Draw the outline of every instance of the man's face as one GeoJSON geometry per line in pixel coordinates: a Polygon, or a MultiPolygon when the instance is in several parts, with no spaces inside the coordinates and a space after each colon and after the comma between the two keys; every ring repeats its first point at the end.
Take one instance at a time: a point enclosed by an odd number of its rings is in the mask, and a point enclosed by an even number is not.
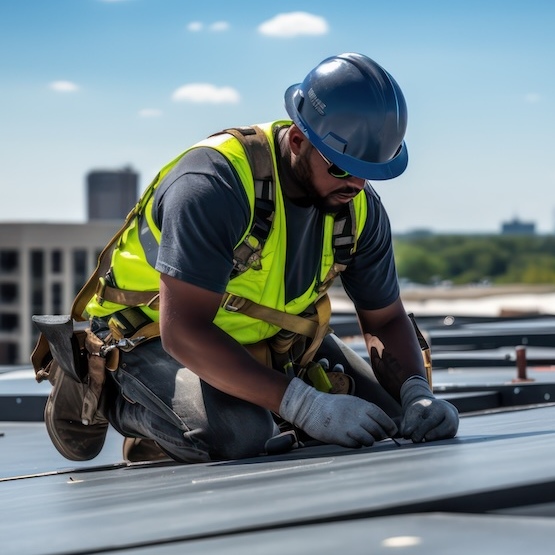
{"type": "MultiPolygon", "coordinates": [[[[307,140],[306,148],[302,150],[296,158],[293,170],[297,178],[302,185],[306,201],[301,204],[312,205],[325,212],[336,212],[364,188],[365,179],[352,176],[341,178],[329,174],[330,164],[307,140]]],[[[333,173],[342,173],[333,171],[338,168],[331,168],[333,173]]]]}

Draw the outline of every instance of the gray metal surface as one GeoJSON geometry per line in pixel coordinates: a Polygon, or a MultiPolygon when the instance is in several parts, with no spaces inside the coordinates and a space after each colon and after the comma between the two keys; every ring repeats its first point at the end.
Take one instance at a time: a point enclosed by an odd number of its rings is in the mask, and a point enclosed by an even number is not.
{"type": "MultiPolygon", "coordinates": [[[[540,519],[510,518],[501,519],[496,516],[472,516],[448,514],[419,514],[407,516],[376,518],[365,518],[349,521],[333,522],[267,531],[252,531],[220,537],[185,541],[176,541],[139,548],[126,549],[122,552],[146,555],[169,555],[185,553],[243,555],[252,553],[258,555],[310,554],[337,555],[341,553],[387,555],[397,554],[428,555],[432,554],[445,555],[520,555],[524,553],[532,553],[537,555],[553,553],[554,528],[551,522],[540,519]]],[[[118,550],[111,550],[104,553],[123,553],[118,550]]]]}
{"type": "MultiPolygon", "coordinates": [[[[549,364],[553,349],[529,348],[528,382],[519,382],[509,350],[446,354],[461,362],[433,373],[435,393],[476,412],[463,415],[456,439],[417,445],[403,439],[399,448],[390,439],[367,449],[349,450],[334,446],[312,446],[273,456],[262,456],[247,460],[186,465],[171,462],[126,464],[122,459],[122,437],[111,429],[102,452],[95,460],[79,463],[65,460],[52,446],[41,418],[50,384],[36,384],[31,368],[0,368],[0,555],[123,554],[166,555],[188,553],[220,554],[353,553],[469,554],[474,553],[513,555],[553,553],[555,536],[555,378],[555,368],[549,364]],[[477,367],[476,362],[506,358],[505,365],[477,367]],[[475,363],[465,368],[464,360],[475,363]]],[[[474,322],[476,335],[513,333],[512,322],[474,322]]],[[[548,333],[551,322],[522,321],[518,325],[531,337],[535,332],[548,333]]],[[[363,344],[351,343],[365,357],[363,344]]]]}
{"type": "MultiPolygon", "coordinates": [[[[422,539],[413,553],[427,553],[426,544],[443,545],[444,553],[467,552],[497,553],[483,547],[499,533],[506,535],[503,553],[516,553],[514,541],[526,530],[528,550],[541,554],[555,534],[552,509],[541,510],[555,500],[555,406],[463,418],[457,439],[418,445],[404,441],[398,448],[389,440],[367,449],[349,450],[331,446],[310,447],[279,456],[219,463],[184,465],[153,465],[147,464],[68,470],[72,465],[57,465],[58,473],[19,478],[31,469],[44,470],[35,462],[30,464],[29,456],[41,461],[47,443],[38,439],[45,434],[42,424],[27,424],[27,438],[6,424],[1,450],[8,449],[21,471],[5,473],[0,486],[0,535],[3,553],[25,554],[72,553],[136,552],[143,543],[156,553],[193,552],[219,553],[231,548],[273,553],[268,542],[281,540],[304,547],[296,552],[316,552],[309,539],[315,534],[326,554],[334,551],[322,538],[335,537],[348,552],[369,552],[357,542],[381,542],[391,536],[416,536],[422,539]],[[511,509],[511,516],[486,517],[493,525],[479,533],[461,533],[468,516],[418,516],[424,513],[487,513],[511,509]],[[541,507],[535,517],[519,517],[519,511],[531,506],[541,507]],[[454,545],[451,533],[460,539],[460,545],[454,545]],[[437,518],[446,528],[437,530],[437,518]]],[[[106,448],[115,449],[120,439],[113,437],[106,448]]],[[[111,456],[111,463],[120,463],[120,456],[111,456]]],[[[51,460],[44,466],[53,469],[51,460]]]]}

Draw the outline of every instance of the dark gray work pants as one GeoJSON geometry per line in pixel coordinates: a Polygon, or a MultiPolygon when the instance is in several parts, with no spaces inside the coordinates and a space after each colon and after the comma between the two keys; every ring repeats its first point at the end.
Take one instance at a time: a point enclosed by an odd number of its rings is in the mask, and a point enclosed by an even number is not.
{"type": "MultiPolygon", "coordinates": [[[[235,459],[255,456],[263,452],[266,441],[278,432],[271,412],[255,405],[225,394],[209,385],[188,369],[184,368],[164,351],[159,338],[138,346],[130,353],[122,353],[118,371],[111,373],[112,383],[108,384],[109,400],[108,420],[123,436],[153,439],[175,460],[186,462],[235,459]]],[[[401,408],[377,382],[369,364],[333,335],[327,335],[314,360],[327,358],[331,366],[342,363],[346,373],[352,376],[355,382],[355,394],[379,406],[392,418],[399,417],[401,408]]]]}

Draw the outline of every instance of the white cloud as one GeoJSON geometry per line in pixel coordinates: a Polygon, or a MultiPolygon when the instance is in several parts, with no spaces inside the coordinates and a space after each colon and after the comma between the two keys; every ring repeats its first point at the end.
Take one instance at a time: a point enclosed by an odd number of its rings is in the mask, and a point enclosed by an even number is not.
{"type": "Polygon", "coordinates": [[[190,23],[187,26],[187,30],[191,31],[192,32],[199,32],[203,29],[203,25],[201,22],[195,21],[190,23]]]}
{"type": "Polygon", "coordinates": [[[305,12],[291,12],[276,15],[276,16],[262,23],[258,28],[258,32],[264,35],[278,37],[288,38],[305,35],[322,35],[327,33],[329,29],[327,22],[324,18],[305,12]]]}
{"type": "MultiPolygon", "coordinates": [[[[224,21],[216,21],[208,26],[208,30],[212,32],[220,32],[227,31],[230,26],[228,22],[224,21]]],[[[186,27],[188,31],[193,32],[199,32],[204,31],[205,27],[203,23],[199,21],[194,21],[189,23],[186,27]]]]}
{"type": "Polygon", "coordinates": [[[213,85],[205,83],[191,83],[180,87],[173,92],[172,99],[176,101],[199,103],[222,104],[226,103],[231,104],[238,103],[240,99],[239,93],[231,87],[223,87],[219,88],[213,85]]]}
{"type": "Polygon", "coordinates": [[[71,92],[75,92],[79,90],[79,86],[72,82],[68,81],[64,81],[54,81],[49,84],[49,88],[57,92],[65,92],[63,93],[71,92]]]}
{"type": "Polygon", "coordinates": [[[216,32],[220,32],[228,30],[230,26],[228,22],[224,21],[217,21],[210,25],[210,30],[216,32]]]}
{"type": "Polygon", "coordinates": [[[528,103],[533,104],[537,103],[541,101],[541,96],[537,93],[527,93],[525,96],[525,102],[528,103]]]}
{"type": "Polygon", "coordinates": [[[146,109],[141,109],[138,114],[140,117],[147,118],[151,118],[158,117],[162,115],[162,111],[158,109],[148,108],[144,108],[146,109]]]}

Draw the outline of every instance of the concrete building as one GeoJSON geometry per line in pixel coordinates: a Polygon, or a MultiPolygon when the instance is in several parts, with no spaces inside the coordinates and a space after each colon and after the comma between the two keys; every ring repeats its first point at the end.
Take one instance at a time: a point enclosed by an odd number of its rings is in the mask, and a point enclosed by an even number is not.
{"type": "Polygon", "coordinates": [[[80,224],[16,223],[0,223],[0,365],[27,364],[38,335],[30,317],[35,314],[69,314],[74,297],[84,284],[96,266],[98,255],[107,243],[122,225],[122,221],[103,221],[80,224]]]}
{"type": "Polygon", "coordinates": [[[138,175],[128,167],[121,170],[93,170],[87,176],[88,223],[0,223],[0,365],[27,364],[39,334],[31,320],[32,315],[57,314],[69,314],[74,298],[96,267],[98,256],[104,247],[122,225],[125,218],[138,200],[138,175]]]}

